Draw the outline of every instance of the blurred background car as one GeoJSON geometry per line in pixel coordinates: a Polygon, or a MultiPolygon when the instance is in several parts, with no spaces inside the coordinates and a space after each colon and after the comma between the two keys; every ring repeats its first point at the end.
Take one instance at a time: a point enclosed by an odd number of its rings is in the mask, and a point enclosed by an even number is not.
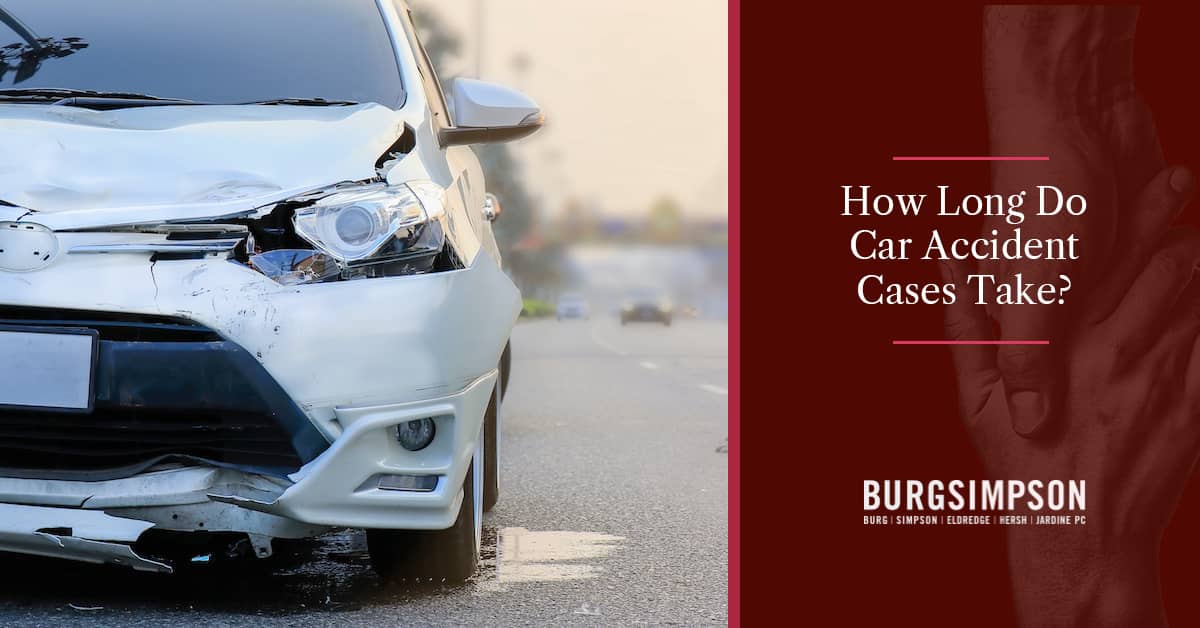
{"type": "Polygon", "coordinates": [[[670,327],[674,312],[673,306],[669,298],[647,291],[635,291],[622,306],[620,316],[621,324],[625,325],[630,322],[658,322],[670,327]]]}
{"type": "Polygon", "coordinates": [[[590,318],[590,309],[586,300],[582,295],[575,293],[565,293],[558,299],[556,315],[558,320],[569,319],[573,318],[586,319],[590,318]]]}

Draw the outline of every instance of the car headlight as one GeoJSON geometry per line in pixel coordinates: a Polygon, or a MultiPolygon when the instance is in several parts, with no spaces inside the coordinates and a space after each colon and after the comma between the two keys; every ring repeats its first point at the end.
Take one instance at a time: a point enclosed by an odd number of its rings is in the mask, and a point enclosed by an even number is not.
{"type": "Polygon", "coordinates": [[[436,254],[444,246],[444,234],[439,220],[444,214],[445,190],[431,182],[411,182],[403,185],[373,185],[353,190],[333,193],[295,211],[293,221],[296,234],[345,267],[376,263],[414,256],[436,254]]]}

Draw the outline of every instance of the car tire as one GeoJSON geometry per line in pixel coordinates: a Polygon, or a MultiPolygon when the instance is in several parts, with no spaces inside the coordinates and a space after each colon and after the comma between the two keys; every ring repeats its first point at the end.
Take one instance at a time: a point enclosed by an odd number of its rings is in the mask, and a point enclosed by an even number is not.
{"type": "Polygon", "coordinates": [[[484,416],[484,447],[483,512],[490,512],[498,502],[500,494],[500,479],[499,458],[501,433],[500,412],[502,401],[498,386],[494,391],[484,416]]]}
{"type": "Polygon", "coordinates": [[[391,581],[439,582],[462,583],[473,575],[478,564],[482,519],[482,489],[480,481],[484,464],[483,444],[480,438],[463,484],[464,497],[456,520],[450,528],[443,530],[367,530],[367,543],[372,567],[383,579],[391,581]]]}

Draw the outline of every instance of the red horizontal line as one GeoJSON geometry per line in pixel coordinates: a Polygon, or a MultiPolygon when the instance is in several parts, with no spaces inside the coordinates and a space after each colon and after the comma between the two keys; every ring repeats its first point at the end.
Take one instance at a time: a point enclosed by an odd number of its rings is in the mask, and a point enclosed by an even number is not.
{"type": "Polygon", "coordinates": [[[893,156],[892,161],[1049,161],[1049,156],[893,156]]]}
{"type": "Polygon", "coordinates": [[[1050,340],[893,340],[892,345],[998,345],[1002,346],[1023,345],[1050,345],[1050,340]]]}

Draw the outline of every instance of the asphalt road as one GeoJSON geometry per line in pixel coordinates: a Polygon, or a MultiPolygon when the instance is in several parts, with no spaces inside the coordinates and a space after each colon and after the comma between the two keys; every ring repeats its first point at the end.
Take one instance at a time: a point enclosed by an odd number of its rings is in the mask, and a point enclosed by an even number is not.
{"type": "Polygon", "coordinates": [[[513,376],[503,412],[502,494],[499,506],[485,517],[485,559],[475,579],[464,586],[384,585],[369,569],[362,532],[331,532],[297,553],[295,560],[268,565],[253,560],[166,576],[31,557],[0,557],[0,625],[416,625],[605,625],[638,623],[697,625],[727,623],[727,363],[726,324],[707,321],[678,321],[669,328],[654,324],[619,325],[612,317],[587,321],[522,321],[513,333],[513,376]]]}

